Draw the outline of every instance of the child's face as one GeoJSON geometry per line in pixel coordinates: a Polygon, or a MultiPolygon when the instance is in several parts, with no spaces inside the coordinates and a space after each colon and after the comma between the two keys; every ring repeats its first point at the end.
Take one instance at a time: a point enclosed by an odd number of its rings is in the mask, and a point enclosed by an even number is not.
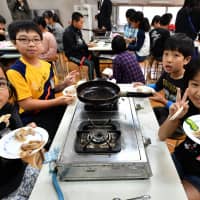
{"type": "Polygon", "coordinates": [[[16,40],[15,45],[18,50],[23,56],[24,57],[29,58],[33,58],[37,57],[41,54],[42,50],[42,41],[38,33],[34,31],[28,31],[30,32],[23,31],[19,31],[16,36],[16,40]]]}
{"type": "Polygon", "coordinates": [[[9,92],[7,84],[7,81],[4,73],[2,69],[0,67],[0,109],[6,104],[9,98],[9,92]]]}
{"type": "Polygon", "coordinates": [[[189,88],[188,91],[188,96],[190,100],[191,100],[195,107],[198,107],[196,108],[200,109],[200,72],[198,72],[194,78],[194,79],[189,81],[188,88],[189,88]]]}
{"type": "Polygon", "coordinates": [[[190,60],[191,59],[190,56],[186,57],[183,56],[183,54],[177,51],[168,50],[164,50],[162,59],[163,63],[163,67],[166,72],[171,74],[176,73],[177,73],[183,70],[184,65],[188,64],[188,63],[190,60]]]}

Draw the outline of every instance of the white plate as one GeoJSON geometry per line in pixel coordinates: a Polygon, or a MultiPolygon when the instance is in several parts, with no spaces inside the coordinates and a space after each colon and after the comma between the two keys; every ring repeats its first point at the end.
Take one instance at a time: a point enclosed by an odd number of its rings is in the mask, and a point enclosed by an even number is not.
{"type": "MultiPolygon", "coordinates": [[[[48,139],[48,132],[44,129],[40,127],[35,127],[37,128],[33,128],[33,129],[35,133],[34,135],[27,135],[26,137],[26,141],[21,142],[16,139],[15,136],[16,131],[17,131],[22,128],[20,128],[12,131],[3,137],[0,141],[0,156],[9,159],[15,159],[20,158],[21,146],[22,144],[27,143],[32,140],[35,140],[44,141],[44,144],[39,148],[33,151],[32,154],[36,153],[38,151],[47,143],[48,139]]],[[[30,127],[21,127],[24,129],[30,129],[30,127]]]]}
{"type": "Polygon", "coordinates": [[[76,96],[76,86],[74,85],[72,85],[67,87],[62,91],[64,92],[62,92],[65,97],[67,94],[68,93],[74,96],[76,96]]]}
{"type": "MultiPolygon", "coordinates": [[[[184,120],[183,127],[183,128],[186,134],[190,139],[199,144],[200,144],[200,138],[197,138],[194,134],[194,130],[191,129],[190,125],[188,125],[184,120]]],[[[192,115],[194,116],[190,116],[189,119],[190,119],[196,123],[199,128],[200,128],[200,115],[192,115]]]]}
{"type": "Polygon", "coordinates": [[[139,86],[135,87],[136,91],[136,92],[143,93],[155,93],[155,90],[153,88],[143,85],[141,86],[139,86]]]}

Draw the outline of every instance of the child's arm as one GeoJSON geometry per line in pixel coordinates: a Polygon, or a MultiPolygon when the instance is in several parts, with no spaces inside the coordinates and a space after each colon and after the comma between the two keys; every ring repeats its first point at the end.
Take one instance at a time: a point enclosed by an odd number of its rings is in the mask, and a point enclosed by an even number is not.
{"type": "Polygon", "coordinates": [[[178,127],[180,123],[180,120],[178,119],[173,120],[169,120],[169,118],[167,118],[164,123],[160,126],[158,134],[160,140],[163,141],[172,135],[174,132],[178,127]]]}
{"type": "Polygon", "coordinates": [[[31,98],[31,97],[21,100],[18,102],[20,106],[21,107],[25,110],[27,111],[36,110],[42,110],[57,106],[62,105],[67,105],[73,103],[75,99],[75,97],[70,95],[65,95],[67,96],[61,96],[57,98],[45,100],[35,99],[31,98]]]}
{"type": "Polygon", "coordinates": [[[160,139],[160,140],[164,140],[172,135],[176,129],[177,129],[181,122],[181,120],[188,111],[189,105],[188,107],[187,96],[188,91],[187,88],[184,94],[182,100],[181,97],[180,88],[178,91],[177,89],[177,94],[176,103],[172,104],[169,110],[169,115],[168,117],[162,125],[160,126],[158,134],[160,139]],[[174,115],[180,108],[181,107],[183,107],[183,110],[177,115],[175,119],[171,120],[170,117],[174,115]]]}

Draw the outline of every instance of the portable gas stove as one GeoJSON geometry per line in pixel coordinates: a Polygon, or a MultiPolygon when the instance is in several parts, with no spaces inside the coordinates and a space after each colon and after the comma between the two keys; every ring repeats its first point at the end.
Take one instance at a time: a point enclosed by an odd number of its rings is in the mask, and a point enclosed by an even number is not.
{"type": "Polygon", "coordinates": [[[148,159],[146,153],[143,138],[141,132],[139,123],[136,112],[133,98],[121,97],[115,106],[114,105],[102,108],[98,108],[87,106],[84,103],[78,102],[71,124],[68,128],[66,140],[58,160],[57,161],[58,174],[61,180],[95,180],[112,179],[140,179],[149,178],[152,174],[148,159]]]}

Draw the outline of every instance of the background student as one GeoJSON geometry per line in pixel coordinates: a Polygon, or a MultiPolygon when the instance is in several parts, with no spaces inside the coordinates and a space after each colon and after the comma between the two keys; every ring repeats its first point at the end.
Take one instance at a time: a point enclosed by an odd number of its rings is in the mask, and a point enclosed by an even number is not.
{"type": "Polygon", "coordinates": [[[55,61],[57,57],[57,44],[56,40],[54,36],[51,32],[48,31],[46,22],[43,17],[39,16],[35,18],[34,17],[34,21],[38,26],[41,31],[43,36],[42,45],[43,48],[41,53],[39,57],[40,58],[47,61],[55,61]]]}
{"type": "Polygon", "coordinates": [[[5,18],[1,15],[0,16],[0,41],[2,41],[6,40],[6,22],[5,18]]]}
{"type": "Polygon", "coordinates": [[[55,36],[58,48],[58,51],[61,52],[63,51],[63,35],[64,29],[57,14],[50,10],[48,10],[43,13],[43,16],[50,31],[55,36]]]}
{"type": "Polygon", "coordinates": [[[150,40],[149,35],[150,25],[148,19],[144,17],[142,12],[138,11],[135,14],[130,16],[130,21],[133,28],[138,29],[136,40],[128,44],[128,50],[133,51],[135,52],[138,62],[142,62],[149,56],[150,52],[150,40]]]}
{"type": "Polygon", "coordinates": [[[137,37],[137,33],[138,29],[133,28],[130,21],[130,17],[136,13],[137,12],[133,9],[128,9],[126,12],[126,16],[127,24],[124,25],[124,37],[127,43],[129,43],[135,41],[136,37],[137,37]]]}
{"type": "Polygon", "coordinates": [[[144,76],[142,72],[139,64],[134,54],[131,53],[127,51],[125,39],[121,36],[117,36],[113,38],[112,43],[112,49],[115,54],[116,52],[116,56],[113,61],[113,76],[112,78],[116,79],[116,82],[119,83],[125,83],[140,82],[144,83],[145,81],[144,76]]]}

